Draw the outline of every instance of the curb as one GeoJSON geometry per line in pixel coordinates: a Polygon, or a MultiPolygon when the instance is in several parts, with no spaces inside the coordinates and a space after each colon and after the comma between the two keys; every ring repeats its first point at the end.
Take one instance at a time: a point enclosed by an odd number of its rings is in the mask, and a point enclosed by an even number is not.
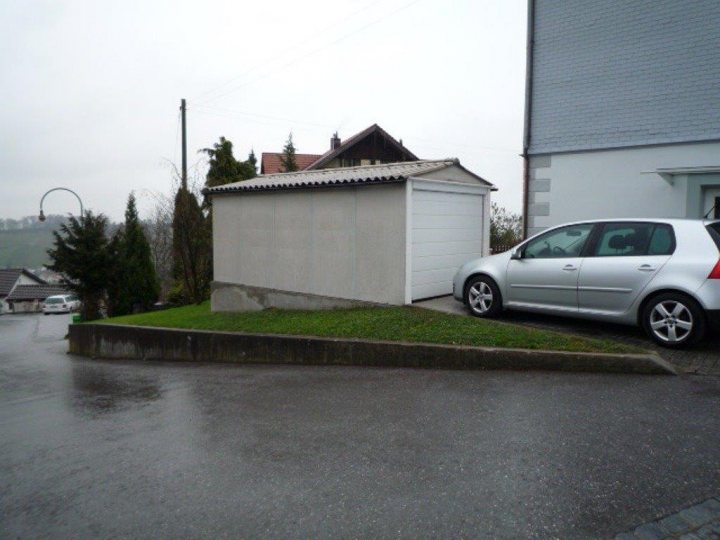
{"type": "Polygon", "coordinates": [[[654,353],[636,354],[585,353],[539,350],[494,348],[418,343],[375,341],[357,339],[207,331],[104,324],[83,323],[69,325],[69,353],[93,358],[237,363],[245,364],[334,365],[403,368],[497,370],[552,370],[557,371],[677,375],[673,366],[654,353]]]}

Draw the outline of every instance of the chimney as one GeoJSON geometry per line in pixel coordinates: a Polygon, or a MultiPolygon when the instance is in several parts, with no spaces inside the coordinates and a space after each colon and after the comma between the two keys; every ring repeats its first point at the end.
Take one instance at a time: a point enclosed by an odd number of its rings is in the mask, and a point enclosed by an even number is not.
{"type": "Polygon", "coordinates": [[[336,131],[331,139],[331,150],[335,150],[337,148],[341,145],[341,141],[339,137],[337,132],[336,131]]]}

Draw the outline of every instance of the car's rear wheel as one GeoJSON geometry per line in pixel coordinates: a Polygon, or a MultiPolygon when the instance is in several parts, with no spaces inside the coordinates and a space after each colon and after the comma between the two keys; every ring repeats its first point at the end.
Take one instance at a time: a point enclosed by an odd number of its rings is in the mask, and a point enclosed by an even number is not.
{"type": "Polygon", "coordinates": [[[497,285],[492,279],[486,276],[477,276],[470,279],[467,283],[465,289],[465,302],[471,314],[478,317],[484,317],[488,318],[497,316],[502,310],[502,301],[501,294],[497,285]]]}
{"type": "Polygon", "coordinates": [[[701,340],[705,333],[706,327],[704,312],[695,300],[681,293],[664,293],[653,298],[647,303],[643,311],[642,318],[643,327],[650,338],[656,343],[664,347],[673,348],[682,348],[693,344],[701,340]]]}

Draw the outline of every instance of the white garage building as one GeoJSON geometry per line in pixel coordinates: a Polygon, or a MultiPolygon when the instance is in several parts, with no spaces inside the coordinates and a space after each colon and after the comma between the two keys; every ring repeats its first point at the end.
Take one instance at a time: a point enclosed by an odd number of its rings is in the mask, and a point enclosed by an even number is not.
{"type": "Polygon", "coordinates": [[[489,253],[490,195],[495,186],[461,166],[457,159],[407,162],[267,175],[206,190],[212,201],[213,215],[214,274],[212,307],[215,312],[276,307],[316,308],[349,305],[356,301],[402,305],[416,300],[452,293],[452,276],[464,261],[489,253]]]}

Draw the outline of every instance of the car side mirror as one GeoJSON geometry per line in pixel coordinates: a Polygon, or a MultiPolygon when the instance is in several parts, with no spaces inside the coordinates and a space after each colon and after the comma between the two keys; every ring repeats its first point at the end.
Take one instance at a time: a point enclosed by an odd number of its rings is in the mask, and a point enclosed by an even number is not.
{"type": "Polygon", "coordinates": [[[519,249],[514,249],[511,254],[511,260],[521,260],[522,258],[522,250],[518,248],[519,249]]]}

